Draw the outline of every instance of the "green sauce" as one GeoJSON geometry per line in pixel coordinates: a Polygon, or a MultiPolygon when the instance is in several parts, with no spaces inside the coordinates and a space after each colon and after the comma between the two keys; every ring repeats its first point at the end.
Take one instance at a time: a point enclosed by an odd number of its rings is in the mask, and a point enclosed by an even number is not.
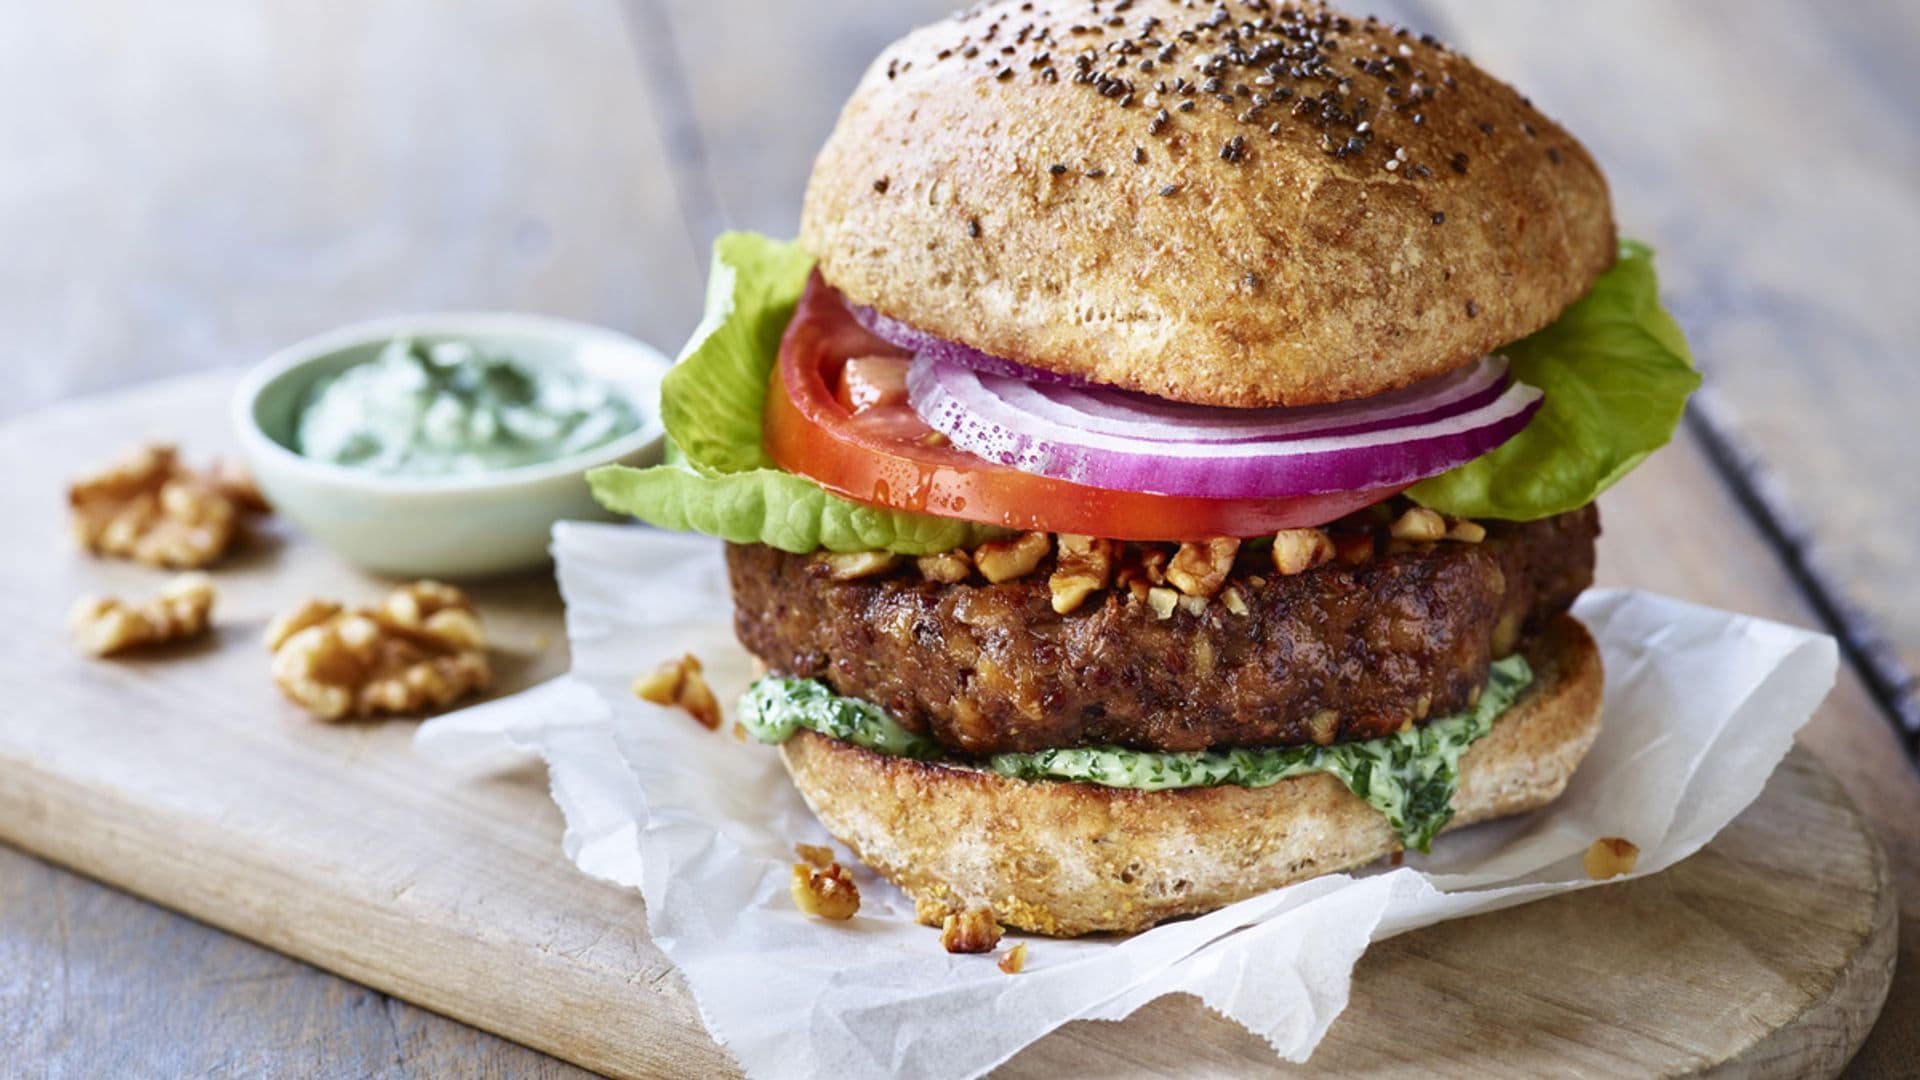
{"type": "MultiPolygon", "coordinates": [[[[1385,816],[1406,847],[1424,852],[1452,815],[1460,757],[1535,679],[1525,659],[1517,655],[1495,662],[1477,704],[1468,711],[1376,739],[1332,745],[1169,753],[1109,747],[1063,749],[994,755],[983,766],[1003,776],[1032,780],[1074,781],[1143,790],[1232,785],[1261,787],[1313,772],[1328,772],[1385,816]]],[[[801,727],[879,752],[923,760],[939,759],[946,753],[933,739],[910,732],[875,704],[838,695],[816,680],[768,677],[754,683],[740,704],[742,725],[761,743],[783,743],[801,727]]],[[[955,760],[957,767],[981,767],[955,760]]]]}
{"type": "Polygon", "coordinates": [[[350,367],[313,387],[300,407],[294,450],[311,459],[393,475],[432,476],[475,474],[556,460],[606,444],[638,428],[641,421],[632,403],[609,385],[580,373],[522,364],[508,356],[485,353],[465,342],[398,339],[387,345],[375,359],[350,367]]]}

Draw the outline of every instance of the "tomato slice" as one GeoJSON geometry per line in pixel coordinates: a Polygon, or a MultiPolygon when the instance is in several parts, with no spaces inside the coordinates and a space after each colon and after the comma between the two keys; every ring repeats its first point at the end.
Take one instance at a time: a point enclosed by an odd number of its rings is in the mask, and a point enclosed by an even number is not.
{"type": "Polygon", "coordinates": [[[864,356],[847,359],[840,370],[836,400],[852,414],[858,414],[876,407],[906,404],[908,400],[907,375],[907,362],[899,356],[864,356]]]}
{"type": "Polygon", "coordinates": [[[839,294],[814,274],[784,335],[767,397],[764,437],[768,451],[780,466],[856,502],[1028,530],[1043,530],[1139,541],[1187,541],[1223,536],[1252,537],[1283,529],[1323,524],[1396,494],[1399,487],[1285,499],[1224,499],[1154,494],[1091,487],[1019,471],[954,448],[914,414],[903,393],[908,354],[865,331],[853,318],[839,294]]]}

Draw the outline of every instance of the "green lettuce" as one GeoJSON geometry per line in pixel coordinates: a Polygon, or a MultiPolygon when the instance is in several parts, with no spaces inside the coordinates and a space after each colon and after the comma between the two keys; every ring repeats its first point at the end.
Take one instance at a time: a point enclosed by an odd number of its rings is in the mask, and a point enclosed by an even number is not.
{"type": "Polygon", "coordinates": [[[1589,293],[1544,329],[1499,351],[1511,360],[1513,378],[1546,391],[1542,408],[1519,434],[1489,454],[1411,487],[1406,494],[1421,504],[1458,517],[1533,520],[1585,506],[1672,438],[1690,394],[1701,382],[1680,329],[1659,302],[1651,250],[1638,242],[1622,241],[1617,263],[1600,277],[1589,293]]]}
{"type": "Polygon", "coordinates": [[[781,243],[753,233],[722,234],[715,243],[704,316],[674,368],[662,380],[661,416],[669,438],[665,464],[643,469],[615,465],[595,469],[586,474],[596,499],[609,509],[666,529],[701,532],[737,543],[763,543],[789,552],[886,550],[917,556],[972,545],[1003,532],[992,527],[929,515],[866,506],[832,494],[807,479],[780,470],[762,444],[764,401],[781,339],[811,271],[811,259],[794,243],[781,243]]]}

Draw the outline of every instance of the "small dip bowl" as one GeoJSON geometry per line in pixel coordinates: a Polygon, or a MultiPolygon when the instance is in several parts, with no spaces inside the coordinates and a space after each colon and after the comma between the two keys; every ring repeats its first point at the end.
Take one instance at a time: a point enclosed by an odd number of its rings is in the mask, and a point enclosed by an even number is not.
{"type": "Polygon", "coordinates": [[[275,510],[316,541],[369,571],[399,577],[470,578],[533,568],[547,563],[550,528],[557,520],[610,517],[594,501],[581,474],[588,469],[609,463],[652,464],[660,460],[664,431],[659,416],[659,385],[671,362],[654,348],[614,331],[559,319],[522,314],[444,313],[403,316],[356,324],[310,338],[275,353],[243,378],[231,410],[243,455],[275,510]],[[466,341],[482,352],[506,354],[528,368],[557,367],[601,380],[629,399],[641,423],[637,429],[595,448],[547,462],[455,476],[394,475],[306,458],[293,449],[299,412],[316,383],[354,365],[373,360],[393,338],[466,341]]]}

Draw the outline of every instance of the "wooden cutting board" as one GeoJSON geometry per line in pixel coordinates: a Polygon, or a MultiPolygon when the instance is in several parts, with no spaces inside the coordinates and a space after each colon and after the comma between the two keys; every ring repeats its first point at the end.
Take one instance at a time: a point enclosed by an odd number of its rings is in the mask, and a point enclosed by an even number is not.
{"type": "MultiPolygon", "coordinates": [[[[151,593],[164,574],[77,555],[65,534],[63,488],[69,475],[146,436],[178,439],[195,459],[227,449],[224,404],[233,376],[217,374],[164,383],[43,413],[0,428],[0,457],[10,468],[0,499],[0,679],[10,697],[0,716],[0,838],[231,931],[493,1032],[611,1074],[709,1075],[734,1069],[704,1030],[682,980],[648,938],[638,895],[583,878],[560,854],[561,823],[537,766],[477,781],[447,773],[411,754],[409,722],[329,727],[306,721],[270,684],[261,633],[272,615],[312,595],[371,601],[386,587],[286,532],[272,530],[218,571],[218,635],[202,643],[117,662],[84,659],[65,641],[64,612],[81,592],[151,593]]],[[[1313,1070],[1364,1074],[1535,1075],[1549,1071],[1676,1074],[1725,1067],[1744,1074],[1795,1076],[1835,1073],[1863,1040],[1887,992],[1893,966],[1895,901],[1885,859],[1856,810],[1810,755],[1795,750],[1754,806],[1702,853],[1658,876],[1430,928],[1377,945],[1359,964],[1351,1003],[1312,1062],[1313,1070]]],[[[1007,1075],[1269,1073],[1279,1064],[1261,1041],[1185,998],[1161,1000],[1122,1024],[1074,1023],[1017,1056],[1007,1075]]],[[[559,605],[550,581],[536,575],[477,587],[506,691],[565,669],[559,605]]],[[[1654,517],[1627,513],[1629,529],[1654,517]]]]}

